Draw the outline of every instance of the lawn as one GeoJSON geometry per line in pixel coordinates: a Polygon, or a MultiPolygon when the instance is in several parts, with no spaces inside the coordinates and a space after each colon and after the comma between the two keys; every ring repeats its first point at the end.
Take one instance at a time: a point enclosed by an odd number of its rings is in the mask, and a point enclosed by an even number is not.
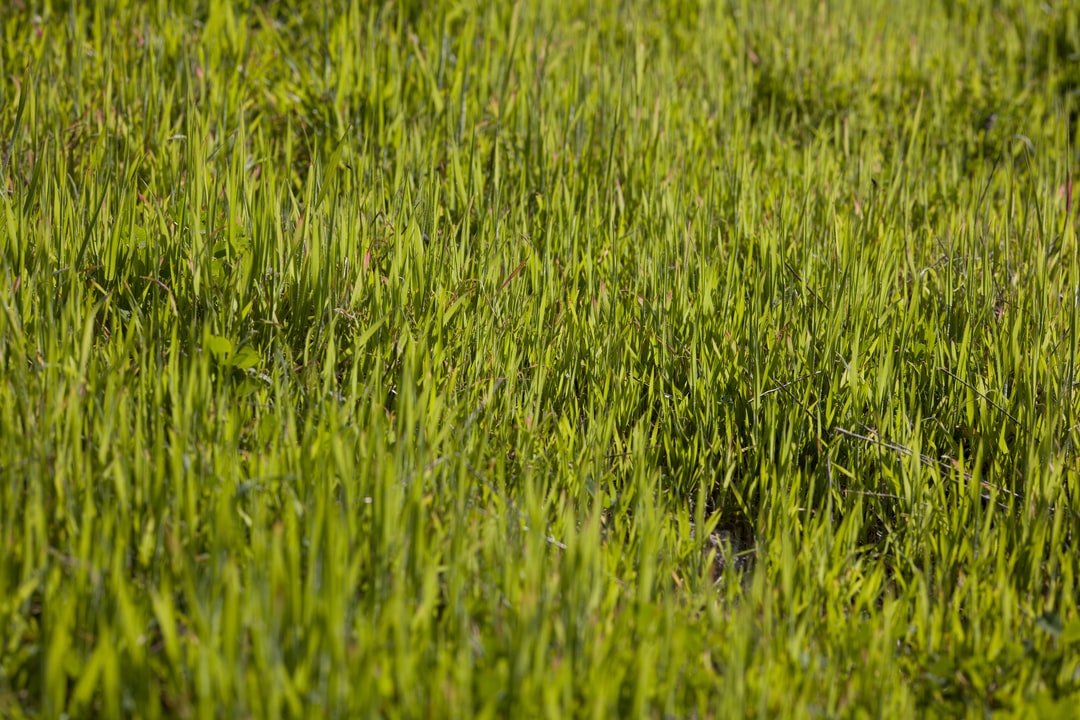
{"type": "Polygon", "coordinates": [[[10,0],[0,10],[0,718],[391,718],[1074,717],[1080,704],[1080,206],[1080,4],[1067,0],[736,0],[479,2],[10,0]]]}

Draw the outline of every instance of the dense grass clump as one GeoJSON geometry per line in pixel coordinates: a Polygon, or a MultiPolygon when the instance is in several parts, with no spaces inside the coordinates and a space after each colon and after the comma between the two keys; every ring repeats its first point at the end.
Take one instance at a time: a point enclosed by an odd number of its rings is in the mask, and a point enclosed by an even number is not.
{"type": "Polygon", "coordinates": [[[0,695],[1,717],[772,717],[1071,716],[1080,705],[1080,360],[1076,177],[1080,177],[1080,5],[1065,0],[480,2],[17,0],[0,8],[0,695]]]}

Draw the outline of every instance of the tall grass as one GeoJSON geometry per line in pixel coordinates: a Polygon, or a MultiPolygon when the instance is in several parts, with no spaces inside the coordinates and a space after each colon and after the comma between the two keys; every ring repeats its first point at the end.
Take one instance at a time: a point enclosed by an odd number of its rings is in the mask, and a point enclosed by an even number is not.
{"type": "Polygon", "coordinates": [[[0,598],[0,717],[738,717],[1071,716],[1080,700],[1080,513],[1077,218],[1080,11],[1073,2],[973,1],[435,3],[19,1],[0,9],[0,598]]]}

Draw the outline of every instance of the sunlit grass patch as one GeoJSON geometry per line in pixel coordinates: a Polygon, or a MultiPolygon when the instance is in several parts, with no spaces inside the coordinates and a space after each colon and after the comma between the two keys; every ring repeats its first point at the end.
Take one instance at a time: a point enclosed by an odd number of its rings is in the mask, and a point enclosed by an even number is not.
{"type": "Polygon", "coordinates": [[[602,3],[134,3],[12,3],[0,17],[0,331],[0,717],[382,716],[889,717],[1003,713],[1068,718],[1080,694],[1078,547],[1077,127],[1080,15],[1070,2],[602,3]]]}

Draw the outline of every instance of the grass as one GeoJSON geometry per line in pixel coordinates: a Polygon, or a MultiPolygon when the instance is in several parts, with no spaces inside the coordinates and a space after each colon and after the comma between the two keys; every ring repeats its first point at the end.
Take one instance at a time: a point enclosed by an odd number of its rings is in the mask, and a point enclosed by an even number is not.
{"type": "Polygon", "coordinates": [[[1080,699],[1080,460],[1077,215],[1080,9],[1068,1],[621,2],[435,3],[17,0],[0,13],[0,713],[3,717],[1070,717],[1080,699]]]}

